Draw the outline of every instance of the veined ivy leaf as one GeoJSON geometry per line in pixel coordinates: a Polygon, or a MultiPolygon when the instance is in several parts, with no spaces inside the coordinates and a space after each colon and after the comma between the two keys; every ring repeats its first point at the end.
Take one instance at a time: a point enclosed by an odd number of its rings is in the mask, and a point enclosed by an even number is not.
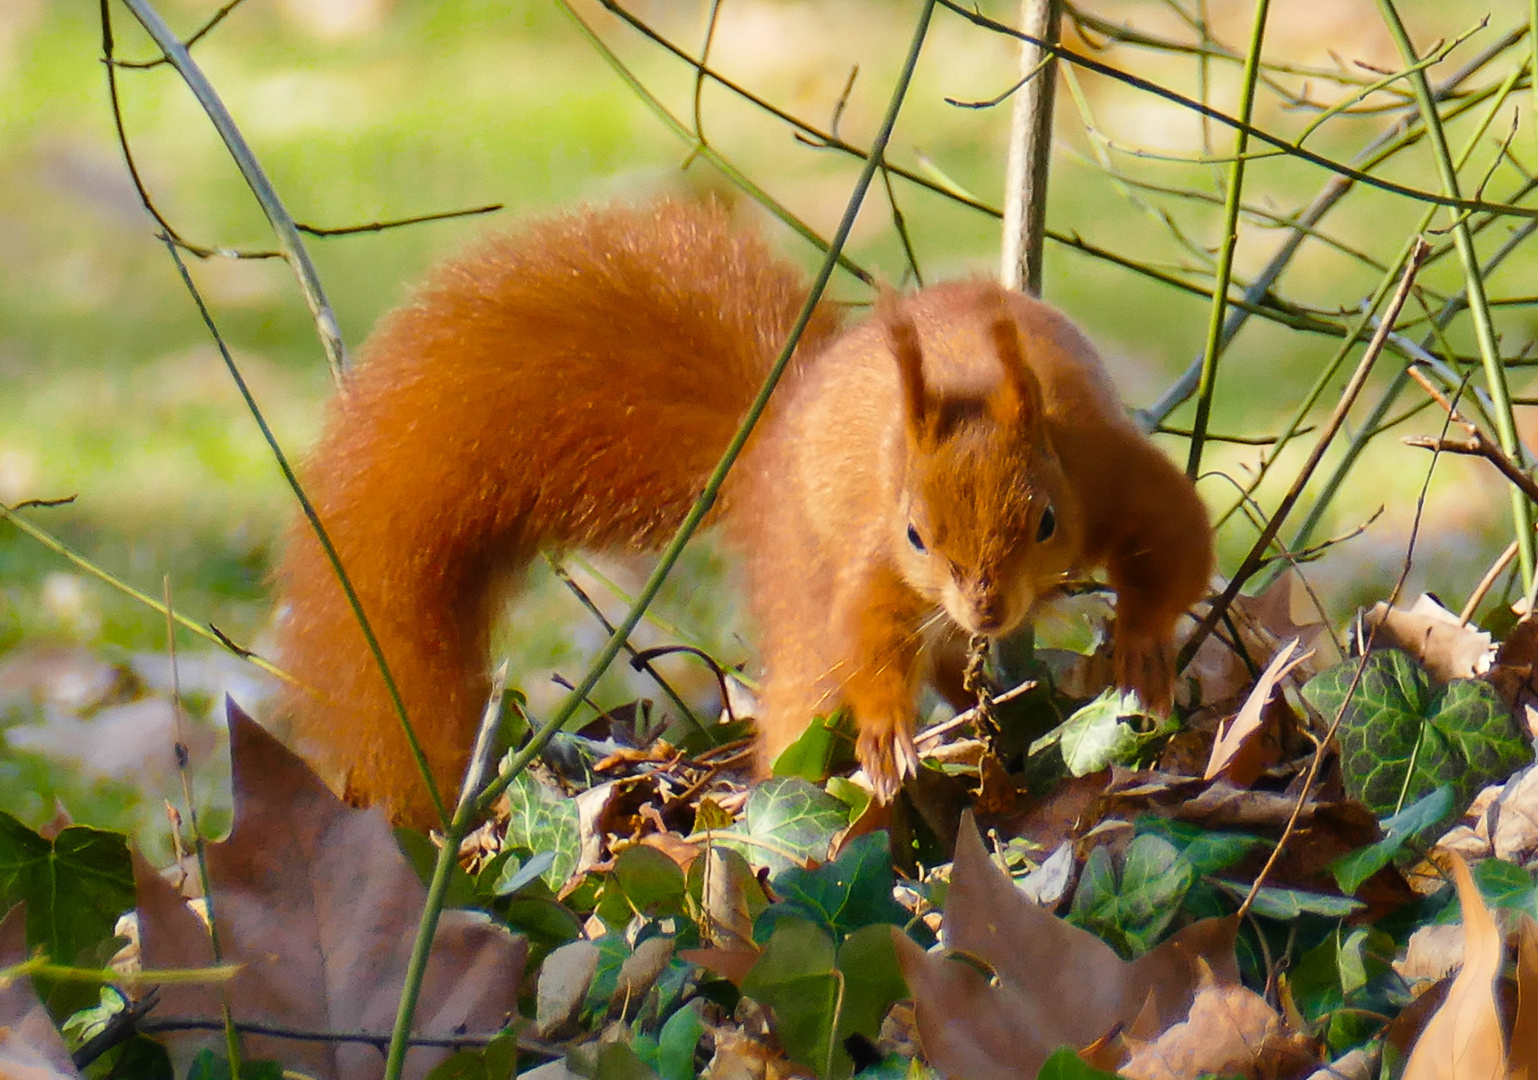
{"type": "Polygon", "coordinates": [[[1330,866],[1342,893],[1352,896],[1363,882],[1395,858],[1406,842],[1421,832],[1446,818],[1453,810],[1453,793],[1451,787],[1442,785],[1415,803],[1380,823],[1384,836],[1377,842],[1342,856],[1330,866]]]}
{"type": "Polygon", "coordinates": [[[1503,779],[1533,758],[1532,750],[1493,686],[1483,680],[1459,679],[1438,688],[1406,652],[1387,648],[1370,653],[1350,703],[1341,711],[1359,661],[1349,661],[1323,672],[1304,687],[1302,696],[1326,718],[1342,715],[1339,733],[1344,780],[1348,793],[1383,817],[1422,798],[1443,783],[1452,786],[1457,807],[1467,806],[1483,785],[1503,779]]]}
{"type": "Polygon", "coordinates": [[[788,917],[807,919],[827,931],[841,944],[855,929],[878,923],[905,924],[909,913],[893,898],[894,877],[887,834],[879,831],[862,836],[849,843],[836,861],[811,870],[790,866],[774,878],[774,887],[784,899],[763,911],[755,927],[755,939],[766,942],[779,920],[788,917]]]}
{"type": "Polygon", "coordinates": [[[751,840],[739,841],[724,837],[716,841],[735,850],[756,866],[769,866],[772,875],[810,859],[825,860],[835,834],[849,823],[849,806],[804,779],[788,777],[768,779],[754,788],[746,802],[743,830],[751,840]]]}
{"type": "Polygon", "coordinates": [[[548,852],[552,857],[542,876],[552,890],[558,890],[575,871],[579,860],[580,840],[579,817],[576,804],[524,772],[513,781],[505,793],[509,803],[509,819],[505,843],[508,848],[524,847],[536,857],[548,852]]]}
{"type": "Polygon", "coordinates": [[[854,932],[838,947],[822,928],[797,916],[781,920],[741,987],[744,993],[774,1010],[776,1034],[790,1059],[810,1067],[827,1080],[850,1077],[854,1065],[843,1045],[848,1035],[857,1032],[874,1040],[887,1009],[908,993],[897,963],[890,926],[877,923],[854,932]]]}
{"type": "Polygon", "coordinates": [[[1195,876],[1191,865],[1172,843],[1160,836],[1145,834],[1135,837],[1127,847],[1119,875],[1113,866],[1106,848],[1097,846],[1087,859],[1072,905],[1070,921],[1101,936],[1129,958],[1139,956],[1151,949],[1175,915],[1195,876]]]}

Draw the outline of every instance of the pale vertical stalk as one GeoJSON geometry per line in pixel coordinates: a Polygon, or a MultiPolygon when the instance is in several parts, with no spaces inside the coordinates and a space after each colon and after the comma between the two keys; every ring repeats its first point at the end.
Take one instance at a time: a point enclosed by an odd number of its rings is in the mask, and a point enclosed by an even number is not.
{"type": "Polygon", "coordinates": [[[1236,247],[1248,140],[1248,128],[1251,123],[1269,0],[1257,0],[1251,34],[1243,72],[1239,118],[1243,126],[1236,130],[1233,158],[1229,172],[1224,211],[1224,233],[1215,277],[1207,338],[1197,388],[1197,401],[1186,473],[1194,480],[1198,475],[1215,386],[1218,360],[1222,350],[1227,297],[1236,247]]]}
{"type": "Polygon", "coordinates": [[[215,128],[267,218],[285,258],[294,270],[336,383],[341,386],[349,360],[337,321],[295,224],[222,101],[185,46],[147,0],[123,1],[189,87],[215,128]]]}
{"type": "MultiPolygon", "coordinates": [[[[1490,396],[1492,417],[1501,448],[1516,465],[1527,465],[1515,425],[1508,387],[1485,291],[1483,278],[1466,215],[1454,209],[1450,213],[1454,242],[1463,267],[1468,306],[1490,396]]],[[[1425,122],[1445,196],[1460,198],[1457,172],[1424,71],[1416,68],[1408,75],[1425,122]]],[[[1535,583],[1531,509],[1525,496],[1513,486],[1510,497],[1524,588],[1531,593],[1535,583]]],[[[1414,65],[1418,56],[1392,0],[1378,0],[1384,19],[1406,63],[1414,65]]]]}
{"type": "Polygon", "coordinates": [[[1063,0],[1021,0],[1021,32],[1036,41],[1020,41],[1020,70],[1023,82],[1014,95],[1006,170],[1002,244],[1001,284],[1006,288],[1026,291],[1039,297],[1042,289],[1046,199],[1050,162],[1057,67],[1057,62],[1049,47],[1058,43],[1063,0]]]}

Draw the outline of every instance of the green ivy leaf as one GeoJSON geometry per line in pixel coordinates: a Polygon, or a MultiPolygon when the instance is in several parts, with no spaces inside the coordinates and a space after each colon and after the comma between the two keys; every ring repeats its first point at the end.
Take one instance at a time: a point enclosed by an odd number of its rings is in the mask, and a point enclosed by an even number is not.
{"type": "Polygon", "coordinates": [[[1354,895],[1362,883],[1395,858],[1406,843],[1420,833],[1444,820],[1453,810],[1454,796],[1451,786],[1442,785],[1415,803],[1379,823],[1384,836],[1374,843],[1340,857],[1330,867],[1340,889],[1345,895],[1354,895]]]}
{"type": "Polygon", "coordinates": [[[612,929],[622,929],[634,914],[650,919],[666,918],[683,912],[686,892],[684,873],[672,859],[651,846],[637,845],[626,849],[617,857],[611,870],[606,874],[596,913],[612,929]]]}
{"type": "Polygon", "coordinates": [[[615,1041],[604,1044],[599,1048],[591,1080],[657,1080],[657,1074],[624,1042],[615,1041]]]}
{"type": "MultiPolygon", "coordinates": [[[[19,902],[26,902],[26,939],[29,949],[41,949],[55,964],[104,964],[111,956],[116,919],[135,905],[132,866],[124,835],[82,826],[67,826],[51,842],[8,814],[0,813],[0,915],[19,902]]],[[[84,984],[65,984],[39,979],[36,987],[51,1011],[60,1017],[97,1002],[98,988],[84,984]]]]}
{"type": "Polygon", "coordinates": [[[1304,699],[1325,717],[1342,716],[1339,734],[1344,779],[1348,793],[1380,815],[1389,815],[1445,783],[1453,788],[1456,806],[1467,806],[1483,785],[1505,778],[1533,757],[1532,750],[1494,688],[1484,680],[1460,679],[1438,688],[1406,652],[1387,648],[1369,653],[1357,688],[1345,710],[1340,712],[1359,661],[1348,661],[1318,675],[1303,688],[1304,699]]]}
{"type": "Polygon", "coordinates": [[[801,778],[773,778],[755,786],[746,803],[742,831],[756,842],[742,842],[721,838],[718,843],[736,850],[753,864],[769,867],[772,875],[812,859],[825,860],[834,836],[848,824],[848,806],[801,778]]]}
{"type": "MultiPolygon", "coordinates": [[[[228,1059],[205,1047],[196,1055],[188,1068],[187,1080],[231,1080],[232,1071],[228,1059]]],[[[239,1072],[241,1080],[283,1080],[283,1071],[281,1064],[275,1061],[242,1060],[239,1072]]]]}
{"type": "Polygon", "coordinates": [[[805,918],[830,933],[836,942],[842,942],[855,930],[877,923],[903,925],[908,919],[908,913],[893,897],[894,876],[886,832],[875,832],[855,839],[847,845],[837,860],[812,870],[792,866],[783,871],[772,881],[782,900],[765,910],[755,925],[755,939],[765,940],[782,917],[805,918]]]}
{"type": "Polygon", "coordinates": [[[1147,741],[1163,731],[1145,733],[1125,722],[1125,718],[1145,715],[1145,710],[1136,695],[1111,688],[1078,710],[1060,725],[1031,744],[1028,753],[1034,755],[1054,744],[1059,744],[1065,766],[1073,776],[1082,776],[1096,772],[1114,763],[1130,760],[1147,741]]]}
{"type": "MultiPolygon", "coordinates": [[[[1492,908],[1510,908],[1538,916],[1538,885],[1535,881],[1535,874],[1511,862],[1497,858],[1487,858],[1474,865],[1472,871],[1474,881],[1487,905],[1492,908]]],[[[1440,924],[1458,923],[1462,921],[1461,902],[1456,897],[1438,913],[1435,921],[1440,924]]]]}
{"type": "Polygon", "coordinates": [[[657,1060],[653,1066],[663,1080],[692,1080],[696,1077],[695,1058],[696,1049],[705,1031],[704,1022],[693,1008],[685,1007],[674,1013],[663,1026],[658,1035],[657,1060]]]}
{"type": "MultiPolygon", "coordinates": [[[[1330,918],[1342,918],[1367,907],[1363,902],[1346,897],[1264,885],[1257,893],[1252,909],[1256,914],[1280,921],[1291,921],[1306,913],[1330,918]]],[[[1214,879],[1214,883],[1241,900],[1250,892],[1250,886],[1242,882],[1214,879]]]]}
{"type": "Polygon", "coordinates": [[[839,949],[823,928],[796,916],[780,920],[760,957],[743,981],[742,992],[775,1010],[775,1032],[790,1059],[816,1070],[820,1076],[839,1080],[852,1074],[853,1063],[842,1045],[848,1036],[857,1032],[874,1040],[888,1008],[907,994],[891,942],[891,926],[870,925],[852,933],[839,949]]]}
{"type": "Polygon", "coordinates": [[[813,783],[821,783],[843,766],[854,762],[855,729],[851,714],[844,708],[829,716],[817,716],[794,742],[785,748],[773,762],[772,775],[776,777],[799,777],[813,783]]]}
{"type": "Polygon", "coordinates": [[[505,793],[509,803],[509,818],[505,842],[509,848],[522,847],[536,855],[547,852],[554,856],[542,877],[552,890],[558,890],[575,871],[579,861],[580,841],[579,817],[576,803],[524,772],[513,781],[505,793]]]}
{"type": "Polygon", "coordinates": [[[1162,817],[1146,816],[1136,822],[1137,833],[1156,835],[1168,840],[1190,863],[1195,874],[1201,876],[1218,873],[1237,862],[1252,850],[1265,842],[1259,837],[1242,833],[1208,830],[1192,823],[1162,817]]]}
{"type": "Polygon", "coordinates": [[[1169,840],[1148,833],[1135,837],[1126,850],[1120,875],[1115,872],[1105,847],[1097,847],[1087,859],[1073,903],[1069,920],[1100,935],[1130,958],[1150,950],[1176,913],[1180,903],[1196,877],[1190,863],[1169,840]]]}

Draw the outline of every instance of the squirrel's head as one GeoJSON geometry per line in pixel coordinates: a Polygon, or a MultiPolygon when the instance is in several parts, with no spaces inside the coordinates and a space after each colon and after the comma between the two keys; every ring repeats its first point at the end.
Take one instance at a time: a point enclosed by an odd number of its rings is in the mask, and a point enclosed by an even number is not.
{"type": "MultiPolygon", "coordinates": [[[[1081,532],[1078,507],[1045,431],[1040,384],[1025,358],[1019,329],[1002,291],[990,292],[973,320],[948,323],[951,328],[969,324],[980,332],[924,343],[913,319],[888,299],[881,313],[901,378],[905,416],[899,506],[890,541],[899,572],[916,591],[940,605],[957,625],[970,633],[998,638],[1023,623],[1039,599],[1060,588],[1080,558],[1081,532]],[[974,388],[937,388],[925,377],[925,348],[987,350],[993,357],[959,358],[967,369],[992,368],[997,373],[974,388]]],[[[955,367],[958,357],[935,357],[940,366],[955,367]]]]}

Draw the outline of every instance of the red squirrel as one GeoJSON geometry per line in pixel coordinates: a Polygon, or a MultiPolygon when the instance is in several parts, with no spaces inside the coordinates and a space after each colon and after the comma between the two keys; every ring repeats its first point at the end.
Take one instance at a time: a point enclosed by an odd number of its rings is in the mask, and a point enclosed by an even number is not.
{"type": "MultiPolygon", "coordinates": [[[[870,318],[845,330],[831,304],[816,310],[783,381],[711,512],[743,559],[763,659],[757,746],[758,773],[817,716],[847,705],[858,729],[857,753],[880,799],[889,799],[917,766],[912,728],[926,648],[949,635],[1006,635],[1071,576],[1101,566],[1116,593],[1115,679],[1159,710],[1171,705],[1175,621],[1205,590],[1213,563],[1209,524],[1193,485],[1128,419],[1092,346],[1066,318],[1042,302],[979,280],[885,295],[870,318]]],[[[364,347],[364,360],[334,400],[302,479],[370,618],[438,785],[451,792],[459,781],[489,686],[489,633],[509,583],[544,546],[635,552],[659,549],[687,513],[760,387],[807,294],[801,275],[718,209],[667,202],[644,209],[584,209],[494,238],[438,267],[409,302],[386,317],[364,347]]],[[[309,689],[288,688],[281,703],[299,747],[356,802],[381,805],[397,821],[432,823],[431,806],[371,653],[307,522],[293,524],[277,572],[280,664],[309,689]]]]}

